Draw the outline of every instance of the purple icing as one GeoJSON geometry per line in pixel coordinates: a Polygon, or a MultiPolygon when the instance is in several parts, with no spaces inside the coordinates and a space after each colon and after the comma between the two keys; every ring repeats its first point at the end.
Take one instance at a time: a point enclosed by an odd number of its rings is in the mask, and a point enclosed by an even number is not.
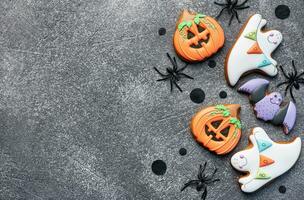
{"type": "Polygon", "coordinates": [[[269,81],[264,79],[258,78],[250,80],[241,86],[238,90],[238,91],[250,93],[251,94],[254,90],[262,85],[267,84],[269,84],[269,81]]]}
{"type": "Polygon", "coordinates": [[[294,126],[296,118],[296,108],[293,102],[288,103],[287,112],[285,107],[281,110],[280,106],[283,102],[283,98],[281,94],[277,92],[273,92],[265,96],[261,94],[265,90],[269,83],[269,81],[261,78],[257,78],[248,81],[239,88],[238,91],[244,92],[248,93],[252,95],[259,95],[253,102],[259,101],[254,104],[254,109],[256,113],[257,118],[261,119],[265,121],[270,121],[276,125],[283,124],[284,127],[283,130],[285,134],[288,134],[294,126]],[[260,96],[264,96],[261,100],[257,100],[261,98],[260,96]]]}
{"type": "Polygon", "coordinates": [[[272,103],[272,99],[274,103],[278,101],[275,99],[273,99],[275,94],[276,93],[271,93],[271,94],[266,96],[261,100],[255,104],[254,110],[256,111],[257,117],[258,118],[265,120],[263,121],[268,121],[273,119],[275,115],[279,110],[280,108],[280,104],[276,104],[272,103]]]}
{"type": "Polygon", "coordinates": [[[293,102],[289,102],[291,103],[289,104],[287,112],[283,122],[284,128],[284,133],[287,134],[290,132],[293,127],[295,123],[296,117],[296,108],[294,103],[293,102]]]}
{"type": "Polygon", "coordinates": [[[282,95],[281,94],[277,92],[274,92],[268,95],[270,99],[270,102],[273,104],[280,105],[282,102],[282,95]]]}

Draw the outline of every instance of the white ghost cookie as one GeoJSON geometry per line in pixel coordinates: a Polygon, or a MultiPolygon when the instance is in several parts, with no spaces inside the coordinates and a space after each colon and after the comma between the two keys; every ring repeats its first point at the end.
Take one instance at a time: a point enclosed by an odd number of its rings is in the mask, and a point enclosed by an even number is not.
{"type": "Polygon", "coordinates": [[[266,25],[267,21],[259,14],[254,14],[256,15],[251,16],[247,22],[242,28],[237,40],[233,46],[230,50],[226,57],[225,66],[225,73],[226,79],[230,86],[234,86],[238,81],[241,76],[248,71],[257,70],[261,71],[270,76],[275,76],[278,72],[277,67],[277,62],[271,57],[271,53],[277,48],[282,41],[283,38],[281,33],[276,30],[262,31],[261,29],[266,25]]]}
{"type": "Polygon", "coordinates": [[[281,175],[290,169],[294,165],[298,158],[300,154],[301,148],[301,141],[300,137],[298,137],[290,143],[277,143],[271,140],[263,129],[259,127],[253,129],[252,133],[249,137],[251,144],[248,148],[233,155],[231,159],[231,163],[234,168],[240,171],[249,173],[245,176],[239,179],[239,183],[241,184],[241,190],[248,193],[253,192],[272,180],[281,175]]]}

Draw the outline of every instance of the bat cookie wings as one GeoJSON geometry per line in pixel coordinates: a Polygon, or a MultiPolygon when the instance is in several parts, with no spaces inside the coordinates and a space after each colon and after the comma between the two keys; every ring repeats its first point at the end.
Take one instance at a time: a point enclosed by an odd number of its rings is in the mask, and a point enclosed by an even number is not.
{"type": "Polygon", "coordinates": [[[256,14],[251,16],[247,22],[242,29],[239,35],[237,40],[231,49],[226,58],[225,65],[225,74],[227,82],[230,86],[234,86],[238,81],[241,76],[247,72],[256,70],[264,73],[270,76],[275,76],[278,72],[277,67],[277,62],[271,57],[271,53],[277,48],[282,41],[283,38],[281,33],[276,30],[262,31],[267,22],[260,14],[256,14]]]}
{"type": "Polygon", "coordinates": [[[296,118],[296,108],[294,103],[290,101],[290,102],[281,107],[283,100],[282,96],[279,92],[274,92],[268,93],[267,90],[270,81],[261,78],[257,78],[249,81],[242,85],[238,90],[240,92],[244,92],[250,94],[249,98],[250,102],[254,105],[254,110],[256,113],[257,118],[261,119],[265,121],[269,121],[275,125],[279,125],[283,124],[284,127],[283,130],[285,134],[288,134],[294,126],[296,118]]]}

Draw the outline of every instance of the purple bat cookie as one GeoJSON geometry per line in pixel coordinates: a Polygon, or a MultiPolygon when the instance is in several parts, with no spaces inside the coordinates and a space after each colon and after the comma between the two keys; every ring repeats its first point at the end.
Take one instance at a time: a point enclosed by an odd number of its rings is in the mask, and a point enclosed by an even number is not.
{"type": "Polygon", "coordinates": [[[266,96],[258,102],[255,104],[254,109],[257,113],[257,117],[264,120],[264,121],[268,121],[273,119],[275,115],[280,109],[280,105],[282,101],[282,97],[280,93],[276,92],[273,92],[266,96]]]}
{"type": "Polygon", "coordinates": [[[243,92],[251,94],[249,98],[251,103],[254,104],[254,109],[256,112],[257,118],[261,119],[265,121],[269,121],[275,125],[283,125],[284,129],[283,130],[285,134],[288,134],[294,126],[296,118],[296,109],[295,104],[291,101],[281,108],[280,106],[282,103],[283,99],[281,94],[277,92],[274,92],[267,94],[266,93],[269,83],[270,82],[264,79],[257,78],[249,81],[242,85],[238,90],[239,92],[243,92]]]}

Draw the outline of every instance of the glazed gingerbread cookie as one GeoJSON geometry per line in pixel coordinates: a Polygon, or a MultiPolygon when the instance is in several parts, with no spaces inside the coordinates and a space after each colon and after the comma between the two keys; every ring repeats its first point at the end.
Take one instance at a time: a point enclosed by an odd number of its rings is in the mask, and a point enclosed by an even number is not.
{"type": "Polygon", "coordinates": [[[247,22],[243,27],[240,32],[238,38],[233,46],[230,50],[226,57],[225,66],[225,74],[227,82],[230,86],[234,86],[238,81],[241,76],[245,73],[250,71],[257,70],[262,72],[270,76],[274,76],[277,75],[278,71],[276,67],[277,63],[271,56],[272,52],[277,48],[282,41],[283,38],[281,33],[276,30],[262,31],[262,28],[266,25],[267,21],[259,14],[254,14],[256,15],[251,16],[247,22]]]}
{"type": "Polygon", "coordinates": [[[237,145],[239,140],[241,136],[241,124],[239,120],[238,114],[240,109],[240,105],[236,104],[231,104],[227,105],[220,105],[207,107],[196,113],[192,119],[190,127],[193,135],[197,142],[211,151],[220,155],[229,153],[237,145]]]}
{"type": "Polygon", "coordinates": [[[178,19],[173,41],[175,49],[177,53],[180,57],[186,61],[190,62],[194,62],[201,61],[209,57],[215,53],[223,46],[225,38],[224,37],[224,32],[223,30],[216,20],[211,17],[202,14],[192,13],[186,10],[184,10],[178,19]]]}
{"type": "Polygon", "coordinates": [[[247,175],[240,178],[239,182],[241,185],[241,190],[248,193],[253,192],[257,190],[263,186],[277,177],[283,174],[287,171],[294,165],[298,158],[300,154],[301,148],[301,141],[300,137],[298,137],[289,143],[287,142],[278,143],[271,140],[263,129],[259,127],[253,129],[252,133],[249,137],[250,144],[248,148],[233,155],[231,159],[231,163],[233,167],[239,171],[245,172],[249,173],[247,175]]]}
{"type": "Polygon", "coordinates": [[[294,103],[290,101],[281,107],[283,103],[283,99],[282,95],[278,92],[274,92],[268,93],[267,90],[269,84],[269,80],[258,78],[250,80],[243,84],[238,90],[240,92],[244,92],[250,94],[249,98],[251,103],[254,105],[254,110],[256,114],[257,118],[261,119],[265,121],[268,121],[275,125],[283,125],[283,130],[285,134],[288,134],[292,129],[295,123],[296,119],[296,107],[294,103]]]}

